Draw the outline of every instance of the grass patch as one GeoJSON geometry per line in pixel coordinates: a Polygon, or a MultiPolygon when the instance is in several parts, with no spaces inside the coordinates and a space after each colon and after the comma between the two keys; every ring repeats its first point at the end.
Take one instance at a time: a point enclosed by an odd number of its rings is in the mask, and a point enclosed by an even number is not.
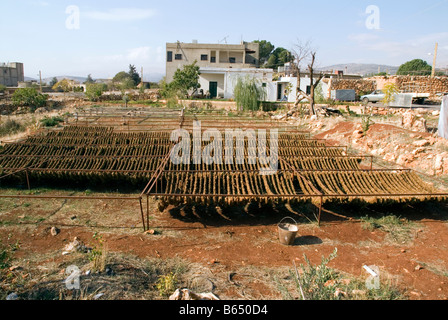
{"type": "MultiPolygon", "coordinates": [[[[406,299],[401,290],[394,286],[386,279],[381,279],[380,286],[378,289],[371,289],[367,287],[365,281],[347,276],[336,270],[328,267],[328,264],[337,257],[337,248],[329,257],[322,257],[320,265],[313,265],[308,258],[304,254],[305,264],[301,264],[298,268],[290,271],[290,278],[294,279],[296,287],[295,291],[299,293],[298,299],[311,300],[397,300],[406,299]]],[[[284,299],[294,299],[293,295],[278,281],[280,290],[284,299]]]]}
{"type": "Polygon", "coordinates": [[[0,137],[11,135],[23,132],[26,130],[26,126],[19,122],[15,120],[7,119],[4,123],[0,124],[0,137]]]}
{"type": "Polygon", "coordinates": [[[412,222],[407,219],[398,217],[393,215],[389,215],[378,218],[375,218],[367,216],[361,218],[363,228],[372,231],[379,229],[387,233],[386,239],[391,242],[397,244],[404,244],[409,242],[413,240],[415,232],[418,227],[418,225],[412,222]]]}

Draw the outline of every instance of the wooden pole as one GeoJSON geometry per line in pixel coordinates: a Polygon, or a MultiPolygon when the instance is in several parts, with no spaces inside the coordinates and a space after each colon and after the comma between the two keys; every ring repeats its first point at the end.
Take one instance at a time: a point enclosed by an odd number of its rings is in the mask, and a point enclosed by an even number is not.
{"type": "Polygon", "coordinates": [[[433,77],[434,79],[435,75],[436,65],[438,50],[438,43],[435,44],[435,49],[433,62],[432,71],[431,77],[433,77]]]}

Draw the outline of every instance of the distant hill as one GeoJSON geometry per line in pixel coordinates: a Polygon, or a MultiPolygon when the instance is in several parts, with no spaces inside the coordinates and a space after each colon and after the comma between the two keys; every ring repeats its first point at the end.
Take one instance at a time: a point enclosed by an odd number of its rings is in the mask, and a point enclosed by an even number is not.
{"type": "Polygon", "coordinates": [[[317,69],[324,71],[339,70],[344,71],[345,74],[354,74],[363,76],[371,74],[377,74],[378,71],[383,72],[387,72],[392,75],[395,75],[399,67],[386,65],[372,64],[365,64],[349,63],[347,64],[340,64],[323,67],[317,69]]]}
{"type": "MultiPolygon", "coordinates": [[[[80,83],[84,83],[87,79],[87,77],[69,76],[56,76],[57,80],[60,81],[64,79],[72,80],[80,83]]],[[[54,77],[47,77],[49,78],[44,78],[43,77],[42,82],[46,83],[50,83],[54,77]]]]}

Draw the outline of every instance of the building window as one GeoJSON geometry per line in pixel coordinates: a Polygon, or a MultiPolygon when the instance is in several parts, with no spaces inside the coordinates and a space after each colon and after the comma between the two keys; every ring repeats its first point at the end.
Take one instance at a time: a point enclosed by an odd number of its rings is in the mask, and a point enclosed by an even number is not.
{"type": "Polygon", "coordinates": [[[201,56],[201,61],[208,61],[208,55],[204,54],[202,55],[201,56]]]}
{"type": "Polygon", "coordinates": [[[216,63],[216,57],[211,57],[210,63],[211,62],[212,63],[216,63]]]}
{"type": "Polygon", "coordinates": [[[173,60],[173,53],[172,51],[168,51],[167,54],[167,62],[172,62],[173,60]]]}
{"type": "Polygon", "coordinates": [[[182,54],[175,54],[175,60],[182,60],[182,54]]]}
{"type": "Polygon", "coordinates": [[[236,58],[234,57],[230,57],[229,59],[229,63],[236,63],[236,58]]]}

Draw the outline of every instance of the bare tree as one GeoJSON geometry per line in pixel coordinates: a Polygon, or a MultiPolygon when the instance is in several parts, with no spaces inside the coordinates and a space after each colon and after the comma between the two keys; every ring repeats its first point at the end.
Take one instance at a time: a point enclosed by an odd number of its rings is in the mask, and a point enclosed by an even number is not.
{"type": "Polygon", "coordinates": [[[294,58],[294,66],[296,70],[298,82],[297,85],[295,106],[297,107],[303,99],[307,99],[310,104],[310,115],[316,115],[315,104],[315,89],[323,78],[324,76],[323,72],[320,72],[316,79],[315,75],[316,73],[314,66],[316,62],[316,57],[317,53],[315,49],[312,49],[309,41],[303,44],[299,40],[292,51],[294,58]],[[310,90],[309,94],[301,89],[301,72],[303,65],[305,65],[310,77],[310,90]]]}

